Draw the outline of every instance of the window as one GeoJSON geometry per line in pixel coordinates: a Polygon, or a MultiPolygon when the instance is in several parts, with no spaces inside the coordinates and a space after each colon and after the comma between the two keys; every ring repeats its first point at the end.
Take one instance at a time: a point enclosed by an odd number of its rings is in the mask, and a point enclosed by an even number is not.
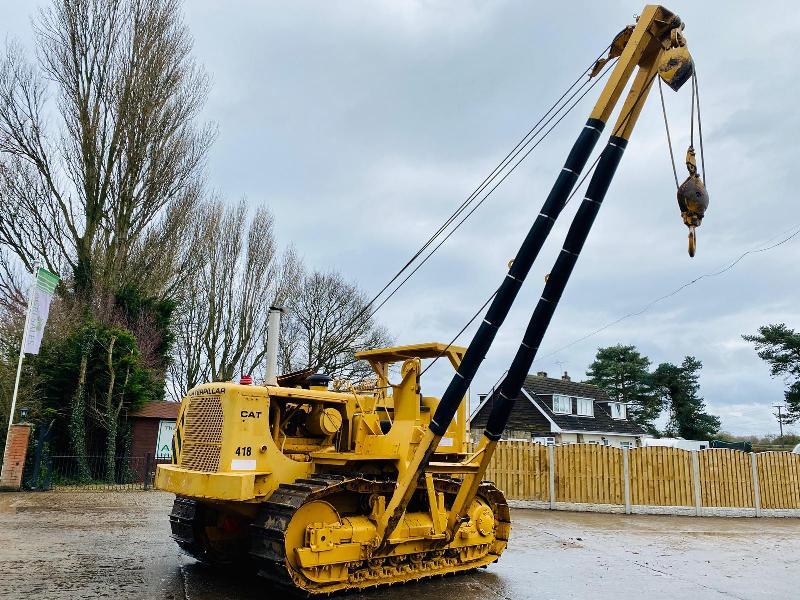
{"type": "Polygon", "coordinates": [[[629,441],[621,441],[620,443],[620,447],[624,449],[630,449],[633,447],[633,443],[629,441]]]}
{"type": "Polygon", "coordinates": [[[577,406],[577,412],[578,416],[594,416],[593,409],[593,400],[584,398],[576,398],[577,406]]]}
{"type": "Polygon", "coordinates": [[[570,397],[565,396],[553,395],[553,412],[561,414],[572,414],[572,402],[570,397]]]}
{"type": "Polygon", "coordinates": [[[617,419],[626,419],[626,409],[625,404],[617,402],[610,404],[611,410],[611,414],[612,418],[617,419]]]}

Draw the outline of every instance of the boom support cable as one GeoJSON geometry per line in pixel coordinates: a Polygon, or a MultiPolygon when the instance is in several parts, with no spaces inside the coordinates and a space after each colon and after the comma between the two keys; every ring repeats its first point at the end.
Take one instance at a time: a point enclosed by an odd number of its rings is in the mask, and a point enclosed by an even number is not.
{"type": "Polygon", "coordinates": [[[609,63],[607,70],[598,76],[592,84],[570,107],[547,131],[540,140],[537,141],[495,184],[458,222],[447,234],[415,267],[390,293],[369,315],[370,318],[392,298],[399,290],[432,256],[472,215],[505,180],[552,131],[567,115],[602,79],[613,68],[613,63],[609,63]]]}
{"type": "MultiPolygon", "coordinates": [[[[597,61],[611,48],[610,44],[598,56],[551,106],[482,182],[457,208],[380,290],[345,324],[337,331],[336,335],[347,329],[364,315],[378,300],[452,224],[509,166],[519,155],[525,151],[521,159],[516,162],[484,196],[480,201],[480,206],[488,197],[519,165],[550,133],[577,104],[610,70],[616,59],[605,66],[603,72],[580,83],[585,76],[590,73],[597,61]],[[545,131],[546,127],[557,118],[556,122],[545,131]],[[571,101],[580,94],[577,102],[571,101]],[[544,131],[543,135],[534,143],[536,139],[544,131]]],[[[370,314],[369,318],[375,314],[416,272],[421,265],[417,265],[410,275],[403,279],[393,291],[370,314]]],[[[447,234],[445,241],[466,219],[460,221],[451,232],[447,234]]],[[[434,253],[442,245],[441,241],[430,254],[434,253]]],[[[474,209],[468,212],[467,218],[474,213],[474,209]]],[[[429,255],[421,262],[427,262],[429,255]]]]}
{"type": "MultiPolygon", "coordinates": [[[[494,298],[499,291],[495,291],[451,340],[447,345],[444,350],[435,357],[432,362],[427,365],[420,375],[424,374],[430,368],[444,355],[469,326],[473,323],[483,310],[494,298]]],[[[602,157],[602,152],[587,170],[576,184],[564,203],[564,208],[582,187],[587,178],[594,172],[595,168],[602,157]]],[[[626,125],[630,117],[632,112],[640,101],[645,90],[651,86],[657,75],[653,75],[649,80],[640,93],[633,105],[624,116],[614,134],[619,133],[626,125]]],[[[493,387],[495,389],[508,372],[507,370],[493,387]]],[[[421,267],[430,256],[428,256],[417,268],[421,267]]]]}
{"type": "MultiPolygon", "coordinates": [[[[399,273],[403,272],[415,259],[419,257],[422,253],[463,211],[491,182],[513,159],[521,153],[524,149],[541,131],[591,80],[586,80],[566,101],[552,116],[548,117],[552,111],[556,109],[561,102],[590,70],[591,66],[582,73],[524,136],[516,145],[468,197],[428,239],[423,245],[400,270],[399,273]]],[[[379,297],[382,292],[386,290],[397,277],[395,277],[375,295],[379,297]]],[[[610,46],[608,46],[600,56],[606,52],[610,46]]]]}
{"type": "MultiPolygon", "coordinates": [[[[517,167],[527,156],[583,98],[597,84],[611,71],[616,59],[606,65],[605,69],[597,76],[592,84],[573,104],[570,108],[545,134],[503,177],[459,222],[415,268],[378,306],[370,315],[370,317],[382,307],[416,271],[424,265],[427,261],[449,238],[481,205],[488,197],[517,167]]],[[[475,320],[494,298],[500,290],[494,291],[466,324],[451,340],[447,345],[420,374],[421,376],[440,359],[444,356],[457,339],[475,320]]],[[[572,196],[570,195],[562,206],[566,206],[572,196]]],[[[577,187],[582,184],[586,176],[578,182],[577,187]]]]}

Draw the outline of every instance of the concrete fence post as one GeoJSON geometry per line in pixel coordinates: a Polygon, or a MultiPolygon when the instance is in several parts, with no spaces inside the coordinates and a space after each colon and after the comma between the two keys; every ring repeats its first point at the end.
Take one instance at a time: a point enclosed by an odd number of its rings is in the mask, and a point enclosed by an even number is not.
{"type": "Polygon", "coordinates": [[[755,452],[751,453],[751,464],[754,500],[755,513],[756,517],[761,517],[761,511],[760,485],[758,477],[757,456],[755,452]]]}
{"type": "Polygon", "coordinates": [[[556,502],[555,487],[555,470],[554,449],[554,445],[548,445],[549,474],[549,492],[550,510],[554,510],[556,502]]]}
{"type": "Polygon", "coordinates": [[[630,485],[629,462],[629,448],[623,448],[623,469],[624,491],[624,496],[625,514],[631,514],[631,494],[630,485]]]}
{"type": "Polygon", "coordinates": [[[696,515],[700,517],[702,510],[702,499],[701,486],[698,451],[692,449],[691,453],[692,461],[693,483],[695,502],[696,515]]]}

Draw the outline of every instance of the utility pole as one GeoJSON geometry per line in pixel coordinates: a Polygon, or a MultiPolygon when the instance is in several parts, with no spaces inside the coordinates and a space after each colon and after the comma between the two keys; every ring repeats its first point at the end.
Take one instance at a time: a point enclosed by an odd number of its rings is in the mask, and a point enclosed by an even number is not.
{"type": "Polygon", "coordinates": [[[780,438],[783,439],[783,421],[784,417],[782,413],[782,409],[786,407],[783,405],[774,405],[773,407],[777,409],[777,414],[775,415],[778,419],[780,431],[780,438]]]}

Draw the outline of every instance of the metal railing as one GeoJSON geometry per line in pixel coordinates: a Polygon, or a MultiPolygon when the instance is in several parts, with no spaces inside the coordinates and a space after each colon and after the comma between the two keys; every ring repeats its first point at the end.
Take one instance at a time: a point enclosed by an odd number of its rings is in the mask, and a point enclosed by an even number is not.
{"type": "Polygon", "coordinates": [[[81,456],[71,455],[53,455],[46,458],[38,465],[33,465],[29,473],[23,479],[25,487],[32,490],[57,490],[61,491],[80,490],[106,491],[143,490],[152,489],[156,464],[169,462],[169,458],[160,458],[150,454],[143,456],[117,456],[112,459],[102,455],[81,456]]]}

